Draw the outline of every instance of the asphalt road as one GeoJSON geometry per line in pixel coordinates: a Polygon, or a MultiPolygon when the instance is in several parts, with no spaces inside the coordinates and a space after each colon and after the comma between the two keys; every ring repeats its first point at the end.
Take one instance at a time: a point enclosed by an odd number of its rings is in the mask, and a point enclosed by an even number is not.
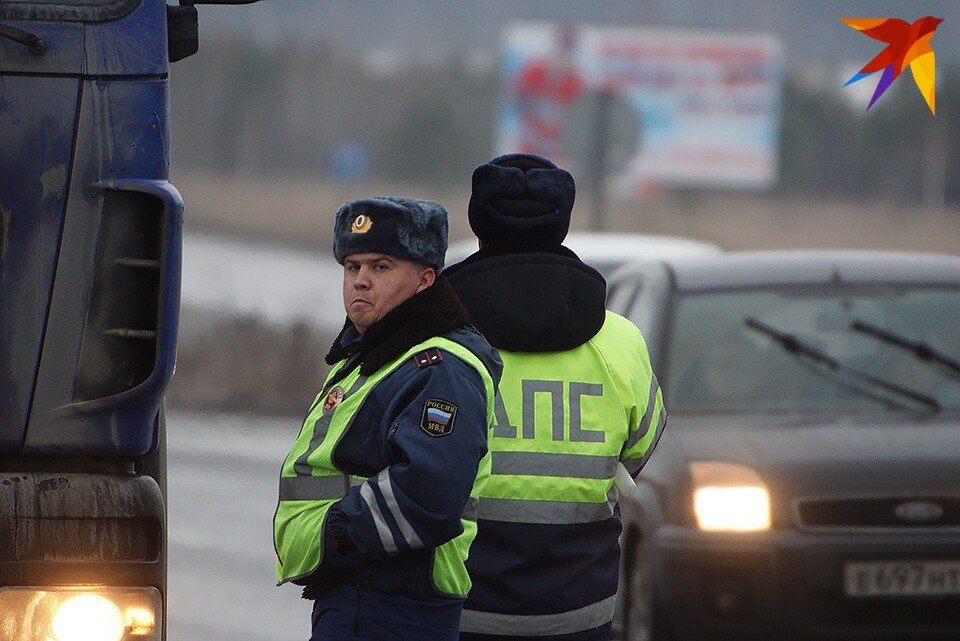
{"type": "Polygon", "coordinates": [[[169,534],[168,641],[308,641],[310,634],[310,602],[300,599],[300,588],[294,585],[276,586],[272,537],[272,520],[277,501],[277,481],[282,460],[299,430],[300,418],[270,418],[242,415],[185,412],[167,408],[169,534]]]}
{"type": "Polygon", "coordinates": [[[277,481],[280,465],[299,428],[298,418],[276,419],[246,416],[183,413],[173,409],[168,412],[169,578],[168,621],[168,641],[280,641],[309,639],[310,603],[301,599],[298,587],[290,585],[277,587],[273,567],[272,520],[277,498],[277,481]]]}

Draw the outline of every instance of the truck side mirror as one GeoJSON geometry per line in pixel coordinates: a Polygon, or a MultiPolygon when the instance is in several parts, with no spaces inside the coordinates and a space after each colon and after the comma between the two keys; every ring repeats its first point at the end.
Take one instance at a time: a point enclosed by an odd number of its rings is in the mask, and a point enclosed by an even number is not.
{"type": "Polygon", "coordinates": [[[168,51],[168,60],[172,63],[183,59],[197,53],[199,45],[198,34],[198,15],[195,5],[200,4],[234,5],[251,4],[260,0],[181,0],[180,5],[167,5],[168,51]]]}
{"type": "Polygon", "coordinates": [[[196,8],[190,5],[184,6],[167,5],[168,55],[169,62],[176,62],[197,53],[199,45],[198,32],[198,16],[196,8]]]}

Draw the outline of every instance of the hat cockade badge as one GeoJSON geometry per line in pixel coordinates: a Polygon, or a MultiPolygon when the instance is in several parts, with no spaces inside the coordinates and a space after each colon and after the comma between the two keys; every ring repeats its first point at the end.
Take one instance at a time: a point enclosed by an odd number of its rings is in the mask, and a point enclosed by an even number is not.
{"type": "Polygon", "coordinates": [[[372,220],[368,215],[360,214],[353,221],[351,228],[351,233],[365,233],[369,231],[372,225],[372,220]]]}

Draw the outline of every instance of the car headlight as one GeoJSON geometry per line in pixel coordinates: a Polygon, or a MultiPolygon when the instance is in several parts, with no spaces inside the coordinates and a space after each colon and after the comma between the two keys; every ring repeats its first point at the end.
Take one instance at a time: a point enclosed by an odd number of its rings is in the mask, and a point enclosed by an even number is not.
{"type": "Polygon", "coordinates": [[[28,641],[159,641],[161,637],[162,601],[158,590],[151,588],[97,588],[72,586],[51,588],[15,587],[0,588],[0,638],[28,641]]]}
{"type": "Polygon", "coordinates": [[[768,490],[759,475],[750,468],[740,465],[716,462],[693,462],[690,466],[694,484],[694,511],[699,529],[706,531],[754,532],[768,530],[770,526],[770,499],[768,490]]]}

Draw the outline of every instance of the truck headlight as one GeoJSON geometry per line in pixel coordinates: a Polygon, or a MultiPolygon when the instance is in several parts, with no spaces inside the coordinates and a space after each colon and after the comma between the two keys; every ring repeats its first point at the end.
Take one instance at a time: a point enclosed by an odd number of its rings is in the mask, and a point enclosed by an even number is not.
{"type": "Polygon", "coordinates": [[[694,511],[699,529],[706,531],[752,532],[768,530],[770,526],[770,499],[768,490],[760,477],[753,469],[740,465],[717,462],[693,462],[690,467],[694,483],[694,511]]]}
{"type": "Polygon", "coordinates": [[[54,614],[51,625],[55,641],[121,641],[125,633],[125,624],[123,614],[120,609],[112,600],[97,594],[85,594],[71,597],[59,605],[54,614]]]}
{"type": "Polygon", "coordinates": [[[159,641],[161,637],[160,625],[162,604],[159,592],[152,588],[102,588],[72,586],[43,588],[11,587],[0,588],[0,638],[30,641],[159,641]]]}

